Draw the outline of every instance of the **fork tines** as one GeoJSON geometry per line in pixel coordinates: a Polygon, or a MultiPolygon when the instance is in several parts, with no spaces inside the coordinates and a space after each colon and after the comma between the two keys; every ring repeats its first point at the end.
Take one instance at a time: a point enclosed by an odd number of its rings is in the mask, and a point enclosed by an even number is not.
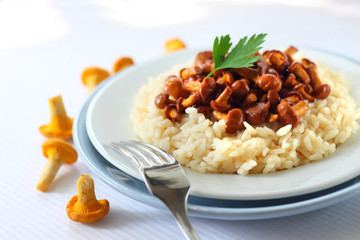
{"type": "Polygon", "coordinates": [[[172,164],[176,162],[175,158],[161,149],[155,146],[142,142],[134,141],[127,141],[113,142],[109,144],[104,145],[122,153],[131,159],[139,167],[149,167],[159,165],[172,164]]]}

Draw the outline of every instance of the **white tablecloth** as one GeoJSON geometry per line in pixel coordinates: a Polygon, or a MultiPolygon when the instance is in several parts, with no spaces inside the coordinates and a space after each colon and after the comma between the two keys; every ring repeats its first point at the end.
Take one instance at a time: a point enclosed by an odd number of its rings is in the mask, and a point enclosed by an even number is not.
{"type": "MultiPolygon", "coordinates": [[[[45,193],[37,191],[35,187],[46,161],[42,154],[41,145],[46,138],[39,133],[38,127],[49,122],[48,98],[61,94],[69,116],[75,117],[87,96],[87,91],[80,81],[80,74],[85,67],[93,65],[109,69],[117,58],[128,55],[138,64],[164,54],[164,41],[173,37],[179,37],[190,47],[211,45],[215,36],[229,34],[235,41],[245,35],[263,32],[268,33],[267,42],[298,45],[319,48],[342,54],[360,61],[360,5],[356,0],[338,1],[325,0],[317,1],[224,1],[220,3],[216,1],[163,1],[69,1],[34,0],[20,1],[1,0],[0,5],[0,207],[0,239],[184,239],[169,211],[159,210],[126,197],[103,182],[79,159],[73,166],[62,166],[50,191],[45,193]],[[91,174],[95,182],[96,195],[100,199],[105,198],[109,200],[111,208],[108,216],[95,224],[83,224],[71,221],[66,215],[65,206],[72,196],[76,194],[76,180],[83,173],[91,174]]],[[[202,239],[360,239],[360,194],[336,205],[304,214],[276,219],[248,221],[231,221],[191,218],[194,227],[202,239]]]]}

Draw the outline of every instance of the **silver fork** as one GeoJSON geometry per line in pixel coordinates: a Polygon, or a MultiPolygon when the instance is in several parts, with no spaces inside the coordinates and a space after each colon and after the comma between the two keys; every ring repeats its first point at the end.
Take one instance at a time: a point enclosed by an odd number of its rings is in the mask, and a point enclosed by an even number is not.
{"type": "Polygon", "coordinates": [[[126,156],[133,161],[141,172],[145,180],[146,186],[151,193],[165,203],[175,218],[184,235],[187,239],[194,240],[200,239],[194,230],[189,220],[187,213],[187,200],[190,187],[190,183],[185,172],[175,158],[168,153],[152,145],[146,143],[134,141],[120,141],[122,142],[105,143],[104,146],[114,150],[126,156]]]}

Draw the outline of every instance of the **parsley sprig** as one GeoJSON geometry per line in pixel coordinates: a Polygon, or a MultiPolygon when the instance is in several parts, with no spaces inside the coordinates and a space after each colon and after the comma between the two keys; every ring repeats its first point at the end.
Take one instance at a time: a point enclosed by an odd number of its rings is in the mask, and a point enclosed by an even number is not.
{"type": "Polygon", "coordinates": [[[241,39],[237,44],[225,58],[225,56],[228,52],[232,44],[230,41],[231,39],[229,35],[221,36],[219,41],[218,37],[215,38],[213,48],[213,52],[214,70],[207,75],[207,77],[211,76],[216,70],[228,68],[237,68],[250,67],[254,65],[252,64],[262,57],[256,56],[250,56],[261,49],[260,45],[264,42],[264,39],[267,34],[255,34],[248,40],[247,36],[241,39]]]}

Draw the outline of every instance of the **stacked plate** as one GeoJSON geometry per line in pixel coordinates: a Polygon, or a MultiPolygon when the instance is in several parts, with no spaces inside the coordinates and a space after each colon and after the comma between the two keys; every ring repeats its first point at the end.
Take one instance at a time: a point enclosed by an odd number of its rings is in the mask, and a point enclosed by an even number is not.
{"type": "MultiPolygon", "coordinates": [[[[360,149],[359,142],[360,136],[359,131],[337,149],[335,153],[323,160],[292,169],[270,174],[241,176],[237,175],[213,174],[203,174],[187,170],[192,186],[188,202],[189,214],[193,216],[222,219],[260,219],[286,216],[306,212],[328,206],[355,195],[360,189],[360,149]]],[[[146,83],[149,76],[155,77],[169,70],[175,65],[188,62],[200,49],[175,52],[140,65],[129,68],[105,81],[91,94],[83,106],[76,119],[73,130],[74,142],[81,157],[93,172],[116,190],[136,200],[155,207],[165,208],[162,202],[149,193],[136,167],[128,160],[103,147],[103,143],[115,141],[135,139],[130,122],[130,113],[136,93],[142,85],[146,83]]],[[[360,74],[360,64],[345,57],[323,51],[307,49],[300,49],[304,54],[315,61],[323,61],[335,69],[344,72],[350,80],[351,95],[360,103],[360,94],[354,91],[360,87],[360,82],[355,80],[360,74]]]]}

